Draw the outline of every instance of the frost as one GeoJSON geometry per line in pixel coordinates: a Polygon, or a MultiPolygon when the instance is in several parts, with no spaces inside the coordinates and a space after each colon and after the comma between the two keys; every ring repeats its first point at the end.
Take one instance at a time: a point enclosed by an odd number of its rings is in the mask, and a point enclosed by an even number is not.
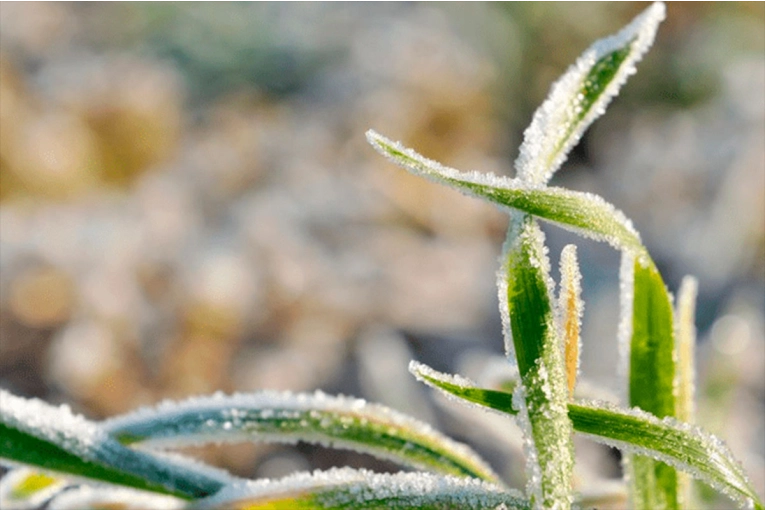
{"type": "Polygon", "coordinates": [[[599,416],[601,427],[607,429],[593,433],[582,432],[595,441],[635,454],[658,460],[676,468],[685,471],[743,505],[752,505],[757,496],[741,466],[735,459],[723,441],[695,426],[669,417],[659,418],[638,408],[624,409],[609,403],[590,401],[576,401],[578,406],[614,413],[610,416],[599,416]]]}
{"type": "Polygon", "coordinates": [[[351,449],[419,468],[496,480],[496,475],[471,449],[446,437],[424,423],[380,405],[370,404],[363,400],[348,397],[327,395],[319,391],[312,394],[300,394],[266,391],[252,394],[218,395],[211,397],[197,397],[180,402],[166,401],[151,409],[143,409],[105,422],[105,427],[117,437],[132,441],[144,441],[151,446],[174,447],[204,444],[213,442],[268,441],[292,443],[302,441],[338,448],[351,449]]]}
{"type": "Polygon", "coordinates": [[[618,373],[619,379],[626,382],[624,387],[620,389],[620,396],[623,401],[627,402],[629,374],[630,350],[633,328],[634,279],[635,253],[628,251],[623,251],[621,257],[619,280],[619,298],[620,310],[618,331],[617,335],[619,356],[618,373]]]}
{"type": "Polygon", "coordinates": [[[33,509],[41,507],[43,503],[70,484],[66,480],[35,470],[22,467],[13,470],[0,479],[0,508],[7,510],[33,509]]]}
{"type": "Polygon", "coordinates": [[[449,400],[503,416],[516,413],[513,409],[500,410],[496,407],[492,407],[487,403],[479,403],[465,394],[470,392],[471,390],[480,392],[485,391],[478,386],[472,381],[459,375],[452,375],[439,372],[424,364],[412,360],[409,365],[409,370],[418,380],[442,393],[449,400]]]}
{"type": "Polygon", "coordinates": [[[14,395],[0,388],[0,420],[6,425],[55,444],[63,449],[72,453],[81,458],[92,460],[96,459],[96,447],[108,441],[109,435],[94,423],[79,415],[74,414],[66,404],[56,408],[38,399],[25,399],[14,395]]]}
{"type": "Polygon", "coordinates": [[[577,259],[575,245],[567,245],[562,249],[560,263],[561,285],[558,302],[558,315],[560,322],[560,328],[564,341],[564,357],[566,369],[569,397],[573,396],[577,378],[580,370],[580,358],[581,344],[580,333],[584,304],[581,298],[581,276],[577,259]]]}
{"type": "Polygon", "coordinates": [[[462,172],[453,168],[444,166],[437,162],[424,157],[415,151],[404,146],[399,142],[393,141],[381,135],[370,129],[366,133],[367,140],[379,153],[393,162],[405,168],[414,174],[423,177],[440,184],[450,184],[465,191],[465,186],[459,186],[460,183],[477,185],[482,188],[500,188],[511,189],[517,187],[521,183],[507,177],[473,171],[469,172],[462,172]]]}
{"type": "Polygon", "coordinates": [[[547,99],[535,113],[531,125],[527,128],[516,164],[517,175],[524,182],[531,185],[546,184],[565,159],[569,151],[579,140],[584,132],[595,119],[604,113],[607,106],[630,75],[635,73],[635,65],[652,44],[659,24],[665,17],[664,3],[656,2],[643,12],[617,34],[597,41],[584,53],[552,87],[547,99]]]}
{"type": "Polygon", "coordinates": [[[367,134],[369,141],[376,149],[395,163],[415,174],[425,176],[434,181],[457,189],[462,192],[491,202],[507,212],[522,211],[592,239],[606,242],[618,249],[643,250],[639,235],[624,214],[597,195],[572,191],[566,189],[529,184],[520,180],[481,174],[476,172],[464,173],[445,167],[370,130],[367,134]]]}
{"type": "Polygon", "coordinates": [[[228,508],[268,501],[288,502],[294,499],[296,508],[301,503],[317,508],[437,508],[484,509],[504,508],[511,509],[529,509],[528,502],[516,491],[503,489],[495,485],[478,480],[420,473],[381,474],[347,468],[338,468],[325,471],[315,471],[311,473],[297,473],[277,481],[269,480],[249,481],[227,487],[215,496],[199,501],[199,508],[205,509],[228,508]]]}
{"type": "MultiPolygon", "coordinates": [[[[23,399],[0,389],[0,419],[7,427],[40,439],[60,448],[63,452],[49,448],[43,467],[69,472],[74,469],[73,473],[86,477],[92,476],[100,480],[110,481],[115,478],[120,479],[124,484],[143,488],[161,488],[172,493],[185,494],[192,496],[214,492],[231,479],[209,469],[204,469],[179,459],[162,459],[157,456],[124,447],[112,438],[105,429],[81,416],[73,414],[67,406],[54,407],[37,399],[23,399]],[[72,459],[72,455],[85,462],[85,466],[72,459]]],[[[30,460],[22,448],[5,449],[9,460],[23,462],[30,460]]],[[[32,462],[41,463],[39,457],[32,456],[32,462]]]]}
{"type": "Polygon", "coordinates": [[[122,488],[112,487],[97,487],[83,486],[68,491],[54,499],[48,507],[51,510],[113,509],[128,510],[143,510],[147,509],[158,510],[173,510],[186,508],[186,502],[174,497],[154,494],[122,488]]]}

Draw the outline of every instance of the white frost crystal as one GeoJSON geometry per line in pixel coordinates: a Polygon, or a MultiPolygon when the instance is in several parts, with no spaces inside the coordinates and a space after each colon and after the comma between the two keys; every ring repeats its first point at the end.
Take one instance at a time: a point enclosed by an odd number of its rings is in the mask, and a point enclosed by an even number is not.
{"type": "Polygon", "coordinates": [[[95,448],[109,439],[108,434],[97,425],[81,416],[73,413],[67,405],[56,407],[37,399],[27,399],[16,396],[0,388],[0,420],[9,426],[53,443],[70,452],[82,458],[93,460],[95,448]]]}
{"type": "Polygon", "coordinates": [[[214,496],[199,502],[198,508],[206,509],[246,507],[248,503],[286,500],[297,498],[301,501],[308,500],[314,508],[416,508],[420,507],[457,508],[468,510],[503,508],[512,509],[528,509],[528,503],[518,492],[504,489],[478,480],[421,473],[376,474],[369,471],[339,468],[326,471],[315,471],[311,473],[297,473],[276,481],[272,480],[247,481],[227,487],[214,496]]]}

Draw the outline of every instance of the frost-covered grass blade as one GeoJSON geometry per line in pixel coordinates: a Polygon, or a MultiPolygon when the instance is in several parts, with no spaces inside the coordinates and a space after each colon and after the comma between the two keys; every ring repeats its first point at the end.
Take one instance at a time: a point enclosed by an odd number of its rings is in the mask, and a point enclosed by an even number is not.
{"type": "Polygon", "coordinates": [[[623,213],[598,196],[555,187],[531,186],[520,180],[475,172],[467,173],[446,167],[370,130],[366,133],[368,141],[375,149],[394,163],[411,172],[439,183],[448,185],[467,194],[487,200],[504,209],[514,209],[534,216],[590,238],[606,242],[619,249],[627,249],[643,252],[640,236],[623,213]]]}
{"type": "Polygon", "coordinates": [[[595,119],[603,114],[608,104],[635,69],[635,65],[653,43],[658,26],[665,16],[665,6],[661,3],[654,3],[617,34],[594,43],[552,87],[547,99],[535,113],[531,125],[527,128],[516,167],[518,177],[524,182],[531,185],[545,185],[564,161],[572,147],[578,142],[584,132],[595,119]]]}
{"type": "Polygon", "coordinates": [[[507,352],[513,353],[519,370],[521,383],[514,394],[521,407],[519,419],[526,443],[528,480],[527,492],[535,508],[569,509],[572,501],[571,480],[573,469],[573,446],[571,436],[571,424],[566,411],[567,391],[560,340],[552,303],[552,285],[543,234],[536,221],[530,216],[517,213],[512,216],[503,258],[504,263],[498,274],[499,301],[504,326],[507,352]]]}
{"type": "Polygon", "coordinates": [[[208,510],[246,510],[355,509],[419,509],[448,510],[452,509],[483,510],[502,508],[509,510],[530,510],[529,501],[516,491],[506,489],[480,480],[422,473],[377,474],[368,471],[343,468],[309,473],[297,473],[277,481],[269,480],[250,481],[228,487],[215,496],[199,502],[194,508],[208,510]]]}
{"type": "Polygon", "coordinates": [[[260,393],[195,398],[180,402],[166,402],[152,409],[145,409],[107,421],[104,428],[122,443],[145,442],[154,446],[175,447],[214,442],[235,441],[310,442],[364,452],[409,466],[445,474],[472,477],[497,482],[498,478],[487,464],[465,445],[456,442],[439,433],[426,424],[380,405],[374,405],[358,399],[330,396],[322,393],[306,394],[259,392],[260,393]]]}
{"type": "MultiPolygon", "coordinates": [[[[699,428],[672,418],[660,419],[643,411],[620,409],[611,404],[592,401],[568,402],[568,413],[575,431],[590,435],[595,440],[618,448],[624,451],[647,456],[687,472],[745,506],[763,509],[763,505],[740,465],[723,442],[699,428]]],[[[466,402],[514,416],[519,412],[512,399],[512,395],[504,391],[479,388],[467,379],[440,373],[420,363],[412,362],[409,369],[418,379],[450,396],[466,402]]]]}
{"type": "Polygon", "coordinates": [[[196,471],[187,466],[182,467],[164,459],[125,447],[112,438],[95,423],[73,413],[66,407],[54,407],[36,399],[27,400],[0,390],[0,459],[73,475],[140,489],[188,498],[200,497],[214,493],[228,481],[222,477],[216,477],[204,471],[196,471]]]}
{"type": "MultiPolygon", "coordinates": [[[[629,345],[628,399],[630,406],[639,408],[661,418],[675,416],[675,347],[673,313],[671,298],[659,273],[652,261],[624,255],[625,273],[632,266],[631,285],[623,285],[622,292],[632,292],[631,296],[623,295],[623,324],[630,324],[629,345]]],[[[677,474],[673,468],[655,460],[637,455],[631,455],[627,462],[630,478],[632,504],[637,509],[657,510],[663,508],[679,508],[677,474]]]]}

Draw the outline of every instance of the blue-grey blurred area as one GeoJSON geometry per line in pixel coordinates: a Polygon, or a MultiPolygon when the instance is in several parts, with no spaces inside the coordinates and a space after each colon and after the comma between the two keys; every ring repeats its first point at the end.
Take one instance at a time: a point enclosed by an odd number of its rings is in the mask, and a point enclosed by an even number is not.
{"type": "MultiPolygon", "coordinates": [[[[382,159],[364,141],[370,127],[452,167],[511,175],[524,130],[552,83],[593,40],[617,31],[646,4],[512,3],[2,3],[0,15],[0,385],[19,394],[68,403],[95,419],[165,399],[222,391],[269,389],[338,391],[382,402],[426,420],[481,450],[508,477],[524,473],[511,441],[504,445],[415,383],[405,370],[410,358],[481,380],[504,353],[494,280],[507,217],[491,206],[411,176],[382,159]]],[[[655,44],[606,115],[591,128],[552,183],[601,195],[633,220],[674,292],[685,273],[699,277],[698,422],[726,439],[764,493],[765,311],[765,4],[759,3],[671,3],[655,44]]],[[[611,249],[546,226],[553,265],[565,243],[577,242],[584,278],[583,379],[623,392],[617,367],[618,254],[611,249]]],[[[195,452],[242,475],[258,476],[341,463],[391,469],[367,458],[302,446],[292,448],[257,445],[195,452]]]]}

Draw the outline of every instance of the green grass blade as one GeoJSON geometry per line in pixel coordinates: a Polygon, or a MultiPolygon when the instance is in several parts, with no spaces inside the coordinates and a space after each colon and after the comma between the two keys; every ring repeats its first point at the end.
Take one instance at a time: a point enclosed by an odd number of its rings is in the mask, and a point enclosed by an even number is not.
{"type": "MultiPolygon", "coordinates": [[[[588,401],[568,403],[568,413],[575,431],[589,435],[595,440],[618,448],[626,452],[638,453],[685,471],[735,500],[743,507],[752,507],[761,510],[765,507],[753,488],[742,468],[722,441],[698,428],[671,418],[660,419],[643,411],[619,409],[611,404],[588,401]]],[[[437,372],[422,364],[412,362],[409,369],[418,379],[458,400],[513,416],[517,415],[518,411],[513,404],[512,395],[504,391],[479,388],[466,379],[437,372]]]]}
{"type": "Polygon", "coordinates": [[[617,34],[594,43],[552,87],[547,99],[535,113],[531,125],[527,128],[516,165],[518,178],[530,185],[545,185],[592,122],[604,112],[608,104],[633,72],[637,63],[652,44],[659,24],[666,17],[663,3],[654,3],[617,34]]]}
{"type": "MultiPolygon", "coordinates": [[[[628,402],[631,407],[636,407],[661,418],[675,416],[675,346],[673,313],[671,297],[656,267],[647,256],[637,257],[624,253],[622,273],[622,342],[629,342],[628,402]]],[[[678,495],[679,489],[676,470],[665,464],[639,455],[630,455],[626,459],[633,508],[640,510],[678,509],[679,505],[678,495]]]]}
{"type": "Polygon", "coordinates": [[[510,510],[530,510],[529,501],[516,491],[504,489],[496,485],[474,479],[419,473],[378,474],[363,470],[341,468],[323,472],[297,473],[280,480],[259,480],[229,487],[213,497],[202,501],[195,508],[209,510],[285,510],[330,509],[334,510],[363,508],[368,510],[409,509],[449,510],[458,508],[462,510],[493,510],[500,507],[510,510]]]}
{"type": "Polygon", "coordinates": [[[624,214],[598,196],[559,188],[527,185],[520,180],[475,172],[467,173],[443,166],[422,156],[417,153],[370,130],[366,133],[368,141],[379,152],[394,163],[415,174],[452,187],[469,195],[479,197],[503,208],[521,211],[593,239],[607,242],[618,249],[628,249],[640,252],[644,251],[638,234],[624,214]]]}
{"type": "Polygon", "coordinates": [[[544,245],[544,236],[536,221],[532,217],[516,213],[512,218],[503,257],[504,263],[498,274],[499,297],[508,354],[513,352],[518,367],[521,383],[516,391],[517,401],[522,404],[519,420],[526,441],[528,480],[527,491],[535,508],[569,508],[572,502],[571,481],[573,469],[573,451],[571,423],[567,415],[566,404],[568,397],[560,334],[557,328],[552,299],[552,281],[549,275],[549,266],[544,245]]]}
{"type": "Polygon", "coordinates": [[[320,392],[305,394],[258,392],[260,393],[195,398],[181,402],[168,402],[151,409],[145,409],[109,420],[104,427],[115,439],[127,444],[139,442],[172,447],[227,441],[311,442],[364,452],[409,466],[445,474],[471,477],[497,482],[499,477],[468,447],[452,440],[423,423],[383,406],[370,404],[358,399],[328,396],[320,392]]]}
{"type": "Polygon", "coordinates": [[[187,499],[209,495],[220,489],[227,480],[141,452],[125,447],[110,437],[96,424],[74,414],[66,407],[56,408],[36,399],[27,400],[0,390],[0,459],[45,469],[150,491],[173,495],[187,499]]]}

